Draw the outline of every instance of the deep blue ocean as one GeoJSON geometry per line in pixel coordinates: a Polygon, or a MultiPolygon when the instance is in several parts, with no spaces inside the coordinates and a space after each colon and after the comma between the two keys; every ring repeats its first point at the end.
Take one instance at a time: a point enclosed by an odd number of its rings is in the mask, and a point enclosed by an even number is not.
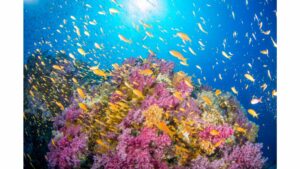
{"type": "Polygon", "coordinates": [[[276,0],[243,0],[239,1],[229,0],[127,0],[120,1],[100,0],[24,0],[24,64],[28,57],[37,49],[53,54],[61,50],[74,55],[76,59],[84,61],[91,65],[96,65],[99,61],[101,69],[110,69],[113,63],[121,63],[125,58],[142,56],[146,58],[149,54],[148,49],[154,52],[160,58],[175,62],[175,70],[181,70],[193,76],[195,84],[199,78],[201,83],[223,91],[230,91],[233,86],[238,92],[237,98],[246,109],[254,109],[259,115],[258,120],[248,114],[248,118],[260,126],[258,141],[263,143],[263,153],[268,159],[268,166],[276,166],[276,119],[276,96],[272,96],[272,91],[276,89],[277,74],[276,69],[276,58],[277,52],[274,44],[277,40],[276,19],[277,12],[276,0]],[[179,60],[170,55],[169,50],[179,50],[187,60],[188,66],[180,64],[179,60]],[[184,32],[192,39],[183,46],[182,40],[174,35],[178,32],[184,32]],[[149,31],[154,37],[147,36],[142,26],[137,27],[143,23],[153,26],[149,31]],[[250,102],[253,97],[262,98],[262,103],[253,105],[250,102]],[[251,82],[243,76],[248,73],[254,76],[255,82],[251,82]],[[120,41],[119,34],[131,40],[131,44],[120,41]],[[84,58],[77,50],[81,46],[87,54],[84,58]],[[120,12],[112,15],[108,12],[110,8],[116,9],[120,12]],[[74,24],[78,27],[81,33],[79,39],[75,31],[74,24]],[[232,55],[231,59],[224,57],[222,51],[232,55]],[[95,49],[94,43],[99,43],[101,49],[95,49]],[[267,89],[263,91],[261,85],[267,84],[267,89]],[[268,50],[268,54],[261,54],[262,50],[268,50]],[[204,31],[200,31],[198,23],[200,23],[204,31]],[[192,49],[195,55],[190,51],[192,49]]]}

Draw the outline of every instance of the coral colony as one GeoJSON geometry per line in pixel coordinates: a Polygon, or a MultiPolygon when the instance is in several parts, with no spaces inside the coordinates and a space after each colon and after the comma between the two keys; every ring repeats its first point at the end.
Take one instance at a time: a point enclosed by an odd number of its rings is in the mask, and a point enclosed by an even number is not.
{"type": "MultiPolygon", "coordinates": [[[[80,85],[74,82],[73,93],[69,100],[69,105],[64,106],[57,103],[55,105],[60,111],[54,115],[52,137],[48,145],[49,150],[46,156],[49,168],[58,168],[63,169],[74,168],[137,169],[165,169],[169,168],[180,169],[258,169],[262,168],[267,159],[262,156],[262,144],[255,143],[258,131],[258,126],[246,118],[245,111],[233,95],[227,92],[214,91],[208,87],[193,84],[191,77],[183,72],[173,72],[174,64],[150,55],[147,59],[138,58],[128,59],[121,65],[113,64],[113,70],[109,72],[105,71],[98,73],[102,81],[93,85],[80,85]]],[[[59,72],[63,70],[52,70],[59,72]]]]}

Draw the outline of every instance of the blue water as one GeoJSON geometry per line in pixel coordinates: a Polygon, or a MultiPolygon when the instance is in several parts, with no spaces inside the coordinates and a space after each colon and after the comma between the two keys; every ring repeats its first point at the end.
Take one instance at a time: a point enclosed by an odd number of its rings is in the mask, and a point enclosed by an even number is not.
{"type": "Polygon", "coordinates": [[[245,109],[254,108],[259,114],[259,119],[254,119],[249,115],[249,119],[260,125],[258,141],[264,144],[264,156],[268,157],[269,165],[276,164],[276,97],[272,97],[271,93],[276,87],[276,49],[271,41],[271,37],[277,42],[276,29],[276,0],[244,0],[240,1],[226,0],[158,0],[141,0],[145,4],[140,4],[135,0],[128,0],[120,1],[123,8],[108,0],[76,0],[72,1],[56,0],[24,0],[24,62],[37,49],[53,54],[57,51],[63,50],[67,53],[73,53],[77,59],[82,60],[94,65],[93,61],[99,61],[102,69],[110,68],[112,63],[121,62],[126,58],[141,56],[145,57],[150,53],[142,46],[144,45],[156,53],[159,58],[163,58],[175,62],[177,70],[182,70],[194,76],[195,83],[198,77],[202,83],[229,92],[233,86],[239,91],[238,98],[245,109]],[[170,49],[180,51],[188,60],[189,66],[181,65],[178,59],[169,54],[170,49]],[[141,20],[151,25],[153,29],[147,29],[155,37],[143,39],[146,35],[144,28],[140,26],[140,31],[136,30],[133,25],[139,25],[141,20]],[[181,39],[174,36],[178,32],[184,32],[193,40],[184,44],[181,39]],[[249,102],[253,96],[262,97],[264,103],[253,105],[249,102]],[[77,51],[78,47],[77,43],[81,44],[83,48],[88,54],[83,58],[77,51]],[[118,33],[133,41],[132,44],[123,43],[118,37],[118,33]],[[250,82],[243,75],[248,72],[255,77],[255,83],[250,82]],[[109,8],[114,8],[120,11],[120,14],[109,15],[109,8]],[[221,55],[222,51],[233,54],[232,58],[228,59],[221,55]],[[81,30],[81,38],[76,35],[73,23],[81,30]],[[95,42],[103,45],[105,49],[99,50],[94,47],[95,42]],[[207,34],[203,33],[196,24],[201,23],[207,34]],[[267,57],[259,52],[266,49],[270,52],[267,57]],[[269,86],[264,92],[260,86],[265,83],[269,86]],[[84,24],[90,34],[89,38],[84,33],[84,24]],[[261,29],[265,31],[270,30],[270,35],[261,34],[261,29]],[[193,56],[187,47],[192,48],[197,55],[193,56]],[[98,11],[105,11],[107,15],[99,15],[98,11]],[[88,23],[93,20],[97,21],[96,26],[88,23]],[[198,42],[199,40],[206,46],[201,48],[198,42]],[[77,20],[72,20],[69,16],[74,16],[77,20]],[[268,77],[268,69],[271,74],[271,78],[268,77]],[[200,66],[202,70],[197,69],[196,65],[200,66]],[[262,22],[262,29],[258,26],[262,22]],[[218,77],[221,73],[222,80],[218,77]],[[236,31],[236,37],[232,36],[236,31]],[[244,89],[248,84],[248,90],[244,89]],[[65,18],[66,24],[62,23],[65,18]],[[252,42],[249,44],[250,37],[252,42]]]}

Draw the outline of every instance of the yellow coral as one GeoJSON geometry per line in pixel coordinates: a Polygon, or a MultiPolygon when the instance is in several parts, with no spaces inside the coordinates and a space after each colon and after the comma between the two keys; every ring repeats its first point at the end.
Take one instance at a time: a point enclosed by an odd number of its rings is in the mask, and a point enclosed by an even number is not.
{"type": "Polygon", "coordinates": [[[184,81],[188,84],[192,84],[192,82],[191,77],[187,76],[184,72],[180,71],[180,72],[175,73],[173,79],[172,78],[172,83],[175,87],[179,82],[184,81]]]}
{"type": "Polygon", "coordinates": [[[210,141],[202,140],[200,140],[200,144],[198,145],[200,145],[200,149],[206,153],[208,155],[209,155],[213,154],[216,148],[210,141]]]}
{"type": "Polygon", "coordinates": [[[158,106],[157,105],[153,105],[151,106],[147,109],[148,110],[143,111],[143,116],[145,117],[145,121],[144,124],[148,127],[152,127],[159,123],[161,121],[163,113],[164,113],[164,110],[158,106]]]}
{"type": "Polygon", "coordinates": [[[215,109],[212,109],[208,110],[203,111],[202,115],[201,113],[202,120],[203,120],[211,124],[215,124],[215,125],[219,124],[223,124],[224,122],[223,116],[216,110],[215,109]]]}

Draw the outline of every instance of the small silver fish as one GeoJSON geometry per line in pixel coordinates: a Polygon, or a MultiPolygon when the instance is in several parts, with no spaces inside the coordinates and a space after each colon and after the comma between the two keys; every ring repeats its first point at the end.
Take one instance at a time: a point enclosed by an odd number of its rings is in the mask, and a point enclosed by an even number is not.
{"type": "Polygon", "coordinates": [[[251,104],[255,105],[254,104],[262,103],[262,97],[258,98],[254,98],[251,100],[251,104]]]}

